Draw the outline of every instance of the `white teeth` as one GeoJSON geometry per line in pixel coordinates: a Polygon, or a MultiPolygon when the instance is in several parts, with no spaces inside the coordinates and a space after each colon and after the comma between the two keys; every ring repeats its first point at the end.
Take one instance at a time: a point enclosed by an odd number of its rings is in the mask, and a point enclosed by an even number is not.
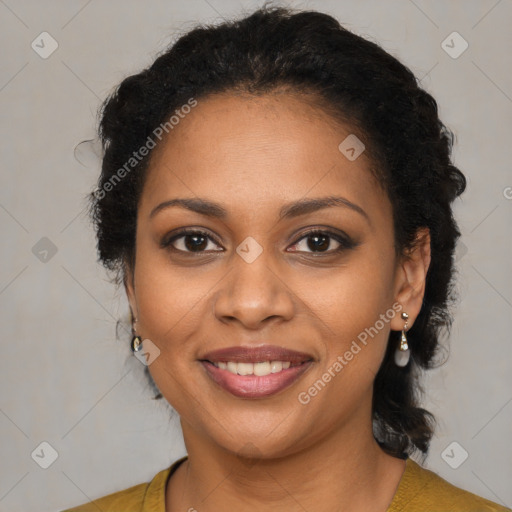
{"type": "Polygon", "coordinates": [[[283,363],[280,361],[272,361],[271,364],[271,371],[272,373],[276,373],[281,371],[283,367],[283,363]]]}
{"type": "Polygon", "coordinates": [[[254,365],[251,363],[247,363],[239,362],[237,365],[237,373],[240,375],[250,375],[254,373],[254,365]]]}
{"type": "Polygon", "coordinates": [[[288,368],[292,365],[290,361],[266,361],[264,362],[251,363],[241,362],[220,362],[212,363],[218,368],[229,371],[231,373],[244,376],[248,375],[265,376],[273,373],[277,373],[288,368]]]}
{"type": "Polygon", "coordinates": [[[257,376],[265,376],[270,374],[271,372],[271,367],[270,362],[265,362],[253,363],[253,374],[257,376]]]}

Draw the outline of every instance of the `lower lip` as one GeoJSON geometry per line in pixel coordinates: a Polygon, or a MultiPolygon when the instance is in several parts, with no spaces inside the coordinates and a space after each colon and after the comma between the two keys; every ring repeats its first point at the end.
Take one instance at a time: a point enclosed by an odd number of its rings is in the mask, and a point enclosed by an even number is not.
{"type": "Polygon", "coordinates": [[[235,396],[242,398],[264,398],[278,393],[293,384],[311,365],[310,361],[264,376],[247,375],[245,376],[234,374],[226,370],[221,369],[209,362],[205,361],[200,362],[206,370],[209,377],[221,387],[235,396]]]}

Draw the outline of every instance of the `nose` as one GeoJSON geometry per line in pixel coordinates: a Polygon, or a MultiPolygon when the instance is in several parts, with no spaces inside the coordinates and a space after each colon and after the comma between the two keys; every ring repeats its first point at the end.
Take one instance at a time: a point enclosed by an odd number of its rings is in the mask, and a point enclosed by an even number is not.
{"type": "Polygon", "coordinates": [[[236,254],[234,258],[233,267],[224,280],[221,281],[222,285],[215,296],[214,303],[214,313],[217,319],[223,323],[238,322],[246,329],[255,330],[264,328],[268,323],[289,320],[293,317],[295,305],[293,298],[293,293],[276,270],[272,269],[264,251],[255,261],[248,263],[236,254]]]}

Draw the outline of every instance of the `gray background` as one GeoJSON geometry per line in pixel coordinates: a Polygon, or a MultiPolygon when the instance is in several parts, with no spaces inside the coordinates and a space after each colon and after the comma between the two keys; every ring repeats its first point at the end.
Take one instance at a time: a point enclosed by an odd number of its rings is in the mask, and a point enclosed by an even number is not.
{"type": "MultiPolygon", "coordinates": [[[[145,67],[171,40],[200,21],[212,22],[248,11],[262,3],[254,0],[126,1],[58,1],[0,0],[1,69],[0,73],[1,151],[0,221],[3,229],[0,286],[2,325],[0,388],[0,511],[55,511],[146,481],[185,453],[178,422],[169,418],[170,407],[152,400],[140,363],[130,355],[127,338],[115,339],[116,320],[127,315],[124,293],[110,284],[104,270],[96,263],[95,240],[84,211],[84,196],[94,185],[99,168],[91,153],[78,149],[79,164],[72,151],[80,141],[94,136],[98,104],[122,78],[145,67]],[[42,469],[30,455],[45,440],[59,453],[49,469],[42,469]],[[44,60],[30,46],[46,30],[60,45],[53,54],[44,60]],[[49,244],[47,237],[58,251],[53,255],[49,244]]],[[[458,251],[460,297],[446,364],[427,375],[425,407],[437,415],[439,426],[425,465],[453,483],[497,502],[512,506],[512,379],[510,370],[512,314],[512,180],[510,147],[512,103],[510,0],[454,1],[295,1],[281,3],[321,10],[335,15],[346,27],[375,41],[406,63],[438,101],[441,118],[456,134],[455,162],[467,175],[470,187],[455,207],[463,235],[458,251]],[[455,30],[470,44],[459,58],[449,56],[440,44],[455,30]],[[455,470],[442,458],[459,463],[465,449],[470,456],[455,470]]],[[[48,449],[38,449],[39,461],[50,455],[48,449]]]]}

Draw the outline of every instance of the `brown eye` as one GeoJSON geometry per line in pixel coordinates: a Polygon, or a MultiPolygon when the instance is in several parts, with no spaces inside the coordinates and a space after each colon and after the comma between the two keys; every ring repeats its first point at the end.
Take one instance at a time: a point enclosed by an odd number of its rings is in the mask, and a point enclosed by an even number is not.
{"type": "Polygon", "coordinates": [[[313,230],[303,235],[292,247],[296,248],[301,247],[296,252],[308,252],[321,254],[324,253],[330,254],[339,252],[345,249],[354,248],[356,244],[348,237],[333,232],[317,230],[313,230]],[[332,246],[334,240],[334,249],[332,246]]]}
{"type": "Polygon", "coordinates": [[[208,233],[198,230],[183,230],[161,243],[163,247],[172,247],[173,250],[189,253],[200,253],[209,250],[219,251],[213,247],[217,246],[217,244],[208,233]]]}

